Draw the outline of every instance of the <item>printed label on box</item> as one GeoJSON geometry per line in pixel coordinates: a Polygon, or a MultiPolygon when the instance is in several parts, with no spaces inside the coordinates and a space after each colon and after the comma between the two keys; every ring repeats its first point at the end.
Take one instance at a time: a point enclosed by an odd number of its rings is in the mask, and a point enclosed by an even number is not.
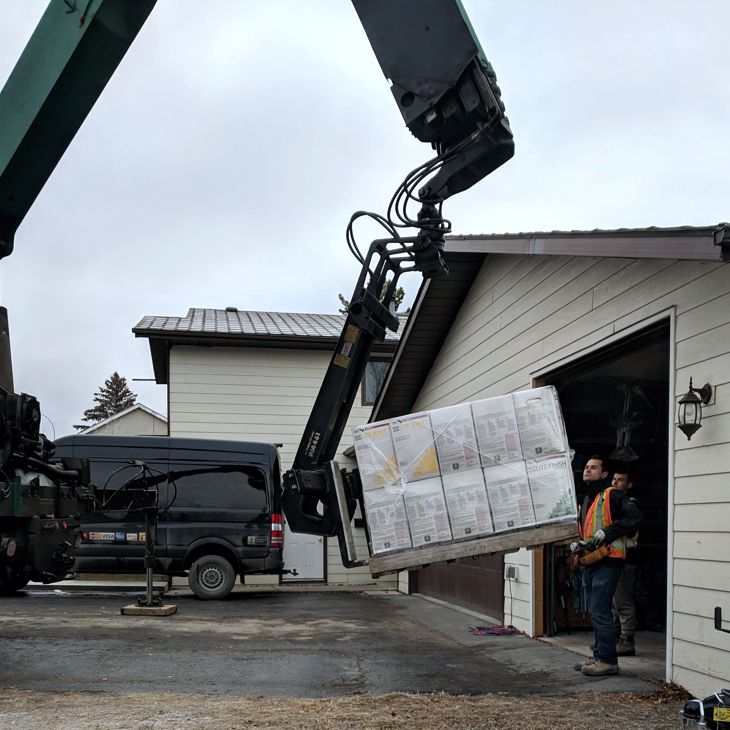
{"type": "Polygon", "coordinates": [[[557,393],[553,385],[545,387],[517,392],[513,395],[522,450],[524,459],[539,457],[554,453],[563,453],[568,451],[568,445],[557,393]]]}
{"type": "Polygon", "coordinates": [[[434,434],[439,464],[442,475],[478,468],[480,464],[475,428],[470,407],[468,403],[435,410],[430,412],[432,429],[434,434]]]}
{"type": "Polygon", "coordinates": [[[454,539],[489,534],[494,531],[483,475],[480,469],[472,469],[467,471],[462,471],[446,474],[442,477],[443,485],[452,532],[454,539]]]}
{"type": "Polygon", "coordinates": [[[408,548],[412,546],[405,506],[402,495],[389,492],[383,489],[373,489],[364,493],[365,509],[373,553],[380,553],[397,549],[408,548]]]}
{"type": "Polygon", "coordinates": [[[577,518],[577,507],[571,461],[569,454],[559,454],[526,461],[526,465],[536,518],[539,523],[553,522],[570,518],[577,518]]]}
{"type": "Polygon", "coordinates": [[[394,419],[391,423],[394,446],[401,475],[406,482],[413,482],[418,480],[431,478],[439,475],[439,466],[429,414],[425,413],[394,419]]]}
{"type": "Polygon", "coordinates": [[[517,529],[535,524],[535,514],[530,493],[526,467],[523,461],[509,464],[490,467],[483,469],[486,484],[488,497],[494,522],[495,532],[517,529]]]}
{"type": "Polygon", "coordinates": [[[471,406],[473,414],[482,466],[486,467],[498,464],[519,461],[523,459],[514,403],[511,395],[506,395],[473,402],[471,406]]]}
{"type": "Polygon", "coordinates": [[[429,544],[451,539],[452,537],[444,494],[440,477],[418,481],[408,486],[404,496],[409,525],[414,547],[420,545],[429,544]]]}
{"type": "Polygon", "coordinates": [[[401,476],[398,467],[389,423],[377,423],[353,429],[353,439],[360,476],[364,490],[374,489],[401,484],[401,476]]]}

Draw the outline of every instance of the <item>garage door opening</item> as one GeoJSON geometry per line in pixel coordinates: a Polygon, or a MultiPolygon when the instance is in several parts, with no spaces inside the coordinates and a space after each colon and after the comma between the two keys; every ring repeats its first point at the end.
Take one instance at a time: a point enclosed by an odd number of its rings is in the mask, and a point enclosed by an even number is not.
{"type": "MultiPolygon", "coordinates": [[[[666,630],[668,475],[668,451],[670,339],[669,321],[665,321],[598,350],[545,376],[543,382],[557,387],[564,413],[569,443],[575,453],[573,464],[579,504],[582,500],[582,469],[593,453],[608,457],[611,470],[627,466],[633,476],[633,493],[644,515],[644,524],[639,534],[639,572],[634,593],[640,631],[660,634],[666,630]]],[[[568,545],[553,545],[543,549],[543,633],[551,636],[562,633],[587,631],[591,626],[582,595],[579,574],[570,566],[568,545]]],[[[653,645],[664,647],[664,637],[653,636],[653,645]]]]}

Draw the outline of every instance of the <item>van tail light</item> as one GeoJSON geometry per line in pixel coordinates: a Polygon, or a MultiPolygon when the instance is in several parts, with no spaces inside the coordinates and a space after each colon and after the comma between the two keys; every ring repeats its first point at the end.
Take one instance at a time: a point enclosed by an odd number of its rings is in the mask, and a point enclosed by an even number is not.
{"type": "Polygon", "coordinates": [[[272,514],[271,531],[271,548],[283,548],[283,520],[281,514],[272,514]]]}

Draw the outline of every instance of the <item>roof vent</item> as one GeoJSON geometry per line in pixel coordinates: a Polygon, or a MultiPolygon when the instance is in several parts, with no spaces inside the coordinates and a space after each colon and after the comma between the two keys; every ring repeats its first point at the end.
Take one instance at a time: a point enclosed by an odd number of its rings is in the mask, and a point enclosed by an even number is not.
{"type": "Polygon", "coordinates": [[[225,308],[226,313],[227,312],[238,312],[238,308],[234,306],[229,306],[225,308]]]}

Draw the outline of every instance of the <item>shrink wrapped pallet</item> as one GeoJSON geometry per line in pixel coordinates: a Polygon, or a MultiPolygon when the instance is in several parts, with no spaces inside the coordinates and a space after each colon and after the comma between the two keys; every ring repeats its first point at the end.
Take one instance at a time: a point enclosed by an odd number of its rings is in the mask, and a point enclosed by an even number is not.
{"type": "MultiPolygon", "coordinates": [[[[424,550],[428,545],[453,544],[525,532],[524,545],[530,544],[529,531],[542,525],[575,523],[577,511],[567,439],[556,390],[549,386],[405,416],[353,429],[355,449],[365,497],[365,515],[370,533],[370,546],[373,554],[424,550]],[[404,515],[410,544],[405,545],[404,515]],[[390,518],[395,522],[391,530],[386,523],[390,518]]],[[[454,551],[454,555],[479,554],[454,551]]],[[[520,537],[509,544],[520,544],[520,537]]]]}

